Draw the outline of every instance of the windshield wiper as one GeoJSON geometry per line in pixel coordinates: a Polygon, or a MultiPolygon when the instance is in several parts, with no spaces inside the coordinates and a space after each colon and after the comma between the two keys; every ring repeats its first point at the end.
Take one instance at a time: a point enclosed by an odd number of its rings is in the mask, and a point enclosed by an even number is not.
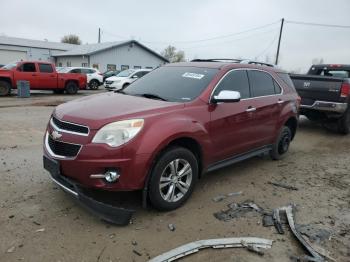
{"type": "Polygon", "coordinates": [[[159,96],[159,95],[149,93],[146,93],[138,95],[146,98],[155,99],[156,99],[164,101],[168,101],[168,100],[164,98],[159,96]]]}

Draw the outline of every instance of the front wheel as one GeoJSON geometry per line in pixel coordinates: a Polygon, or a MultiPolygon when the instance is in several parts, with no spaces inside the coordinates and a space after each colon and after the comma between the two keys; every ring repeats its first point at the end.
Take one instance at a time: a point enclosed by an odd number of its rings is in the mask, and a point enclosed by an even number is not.
{"type": "Polygon", "coordinates": [[[270,152],[270,155],[273,160],[279,160],[283,158],[286,154],[288,151],[292,138],[292,134],[291,129],[287,126],[283,126],[277,139],[270,152]]]}
{"type": "Polygon", "coordinates": [[[154,207],[159,210],[173,210],[179,207],[190,197],[198,178],[198,161],[192,152],[185,148],[179,147],[171,147],[162,154],[156,163],[151,173],[149,196],[151,202],[154,207]]]}

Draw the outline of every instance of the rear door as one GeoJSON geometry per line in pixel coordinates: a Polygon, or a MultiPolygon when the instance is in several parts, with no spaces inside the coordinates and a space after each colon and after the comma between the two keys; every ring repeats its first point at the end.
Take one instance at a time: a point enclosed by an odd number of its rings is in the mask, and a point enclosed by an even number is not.
{"type": "Polygon", "coordinates": [[[248,70],[248,74],[251,93],[250,104],[254,113],[254,118],[252,126],[254,130],[252,137],[252,147],[257,148],[271,143],[275,135],[275,128],[279,118],[283,103],[282,96],[282,89],[276,82],[269,73],[258,70],[248,70]]]}
{"type": "Polygon", "coordinates": [[[38,87],[41,89],[53,89],[57,88],[57,74],[54,70],[52,65],[47,63],[38,63],[39,70],[38,75],[38,87]]]}
{"type": "Polygon", "coordinates": [[[15,81],[23,80],[25,81],[29,81],[30,83],[30,88],[33,89],[37,89],[38,87],[38,73],[37,71],[36,64],[32,62],[26,62],[28,63],[23,63],[18,66],[14,73],[14,77],[15,81]]]}
{"type": "Polygon", "coordinates": [[[213,93],[213,96],[218,95],[220,91],[225,90],[236,91],[240,92],[242,101],[234,103],[219,103],[213,106],[211,111],[210,134],[211,140],[213,144],[214,157],[214,161],[218,161],[247,151],[251,149],[251,140],[255,132],[254,121],[254,112],[248,112],[253,102],[250,99],[250,94],[248,78],[246,70],[232,70],[225,75],[220,81],[213,93]]]}

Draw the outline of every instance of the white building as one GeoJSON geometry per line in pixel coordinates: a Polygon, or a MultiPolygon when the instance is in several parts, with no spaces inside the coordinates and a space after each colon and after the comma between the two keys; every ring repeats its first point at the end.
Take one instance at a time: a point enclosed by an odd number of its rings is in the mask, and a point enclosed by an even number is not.
{"type": "Polygon", "coordinates": [[[70,50],[78,46],[76,45],[54,42],[43,41],[27,39],[19,38],[12,37],[0,36],[0,64],[6,64],[22,60],[36,60],[49,61],[53,62],[55,61],[51,54],[56,53],[70,50]]]}
{"type": "Polygon", "coordinates": [[[130,68],[154,68],[166,63],[169,61],[154,51],[134,40],[117,42],[110,42],[94,44],[76,45],[45,41],[34,40],[12,37],[0,36],[0,64],[6,64],[22,60],[35,60],[50,61],[54,63],[58,66],[96,67],[102,72],[109,70],[122,70],[130,68]]]}
{"type": "Polygon", "coordinates": [[[129,41],[115,42],[110,42],[95,44],[91,44],[81,45],[71,50],[64,52],[54,53],[53,55],[56,59],[56,66],[74,66],[93,67],[97,68],[102,72],[109,70],[123,70],[131,68],[154,68],[163,65],[169,61],[154,51],[134,40],[129,41]]]}

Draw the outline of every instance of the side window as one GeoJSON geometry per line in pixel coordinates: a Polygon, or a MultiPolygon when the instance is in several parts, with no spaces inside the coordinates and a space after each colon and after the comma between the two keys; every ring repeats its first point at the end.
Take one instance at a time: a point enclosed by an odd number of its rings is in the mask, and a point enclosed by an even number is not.
{"type": "Polygon", "coordinates": [[[36,72],[35,64],[33,63],[25,63],[20,67],[22,67],[22,71],[25,72],[36,72]]]}
{"type": "Polygon", "coordinates": [[[53,69],[51,65],[49,64],[43,64],[39,63],[39,68],[40,72],[45,73],[52,73],[53,71],[53,69]]]}
{"type": "Polygon", "coordinates": [[[279,94],[283,91],[282,90],[278,83],[274,80],[273,81],[275,89],[275,94],[279,94]]]}
{"type": "Polygon", "coordinates": [[[237,70],[229,73],[223,78],[217,87],[213,95],[217,95],[223,90],[236,91],[240,92],[241,96],[242,99],[251,97],[250,96],[249,85],[247,74],[248,73],[244,70],[237,70]]]}
{"type": "Polygon", "coordinates": [[[277,73],[277,74],[283,81],[285,83],[295,91],[295,88],[293,82],[290,77],[289,74],[285,73],[277,73]]]}
{"type": "Polygon", "coordinates": [[[253,70],[249,70],[248,73],[249,79],[252,95],[252,97],[257,97],[261,96],[274,95],[275,93],[275,88],[272,77],[267,73],[259,71],[253,70]]]}
{"type": "Polygon", "coordinates": [[[71,73],[81,73],[81,69],[74,69],[69,72],[71,73]]]}

